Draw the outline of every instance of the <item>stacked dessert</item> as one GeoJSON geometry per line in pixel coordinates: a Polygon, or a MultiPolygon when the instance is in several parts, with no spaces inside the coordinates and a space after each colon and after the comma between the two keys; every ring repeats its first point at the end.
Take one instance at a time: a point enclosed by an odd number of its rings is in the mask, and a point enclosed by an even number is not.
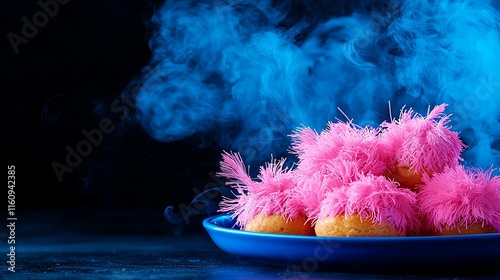
{"type": "Polygon", "coordinates": [[[384,236],[441,235],[500,232],[500,178],[492,175],[492,171],[461,166],[461,154],[467,148],[460,139],[458,134],[449,127],[450,115],[444,115],[446,103],[435,107],[424,116],[403,108],[398,118],[381,124],[376,128],[359,126],[351,122],[330,122],[324,130],[319,133],[309,127],[302,127],[293,132],[290,152],[298,156],[298,161],[293,168],[285,168],[285,159],[275,159],[260,168],[259,175],[254,179],[250,177],[243,160],[238,153],[224,152],[219,175],[227,178],[227,183],[234,188],[234,197],[224,199],[220,205],[220,212],[229,212],[241,228],[248,231],[319,236],[384,236]]]}

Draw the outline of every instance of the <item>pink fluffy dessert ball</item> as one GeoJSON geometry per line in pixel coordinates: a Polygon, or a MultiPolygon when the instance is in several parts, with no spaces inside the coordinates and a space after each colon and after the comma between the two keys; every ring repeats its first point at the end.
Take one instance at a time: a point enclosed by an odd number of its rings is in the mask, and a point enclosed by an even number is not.
{"type": "Polygon", "coordinates": [[[462,142],[457,132],[451,130],[449,125],[450,119],[450,115],[444,115],[444,111],[447,104],[441,104],[428,111],[427,116],[423,116],[414,112],[412,109],[406,110],[402,110],[398,120],[394,120],[389,123],[385,122],[382,125],[385,129],[382,135],[382,142],[385,147],[387,162],[387,167],[386,176],[398,182],[400,186],[417,191],[422,182],[422,176],[426,175],[431,176],[436,172],[440,172],[447,167],[455,167],[462,161],[461,154],[466,147],[462,142]]]}
{"type": "Polygon", "coordinates": [[[420,222],[417,216],[416,199],[416,194],[408,189],[398,188],[397,184],[382,176],[366,175],[368,176],[360,176],[360,179],[349,184],[342,188],[337,189],[327,194],[325,199],[322,202],[319,216],[315,224],[315,231],[318,236],[402,236],[410,235],[418,231],[420,226],[420,222]]]}
{"type": "Polygon", "coordinates": [[[496,176],[492,176],[492,170],[485,171],[475,168],[468,168],[461,166],[457,166],[453,168],[447,168],[441,173],[436,173],[433,177],[427,176],[422,177],[424,184],[417,196],[418,207],[422,217],[423,229],[423,234],[432,235],[443,235],[474,234],[500,232],[500,177],[496,176]]]}
{"type": "Polygon", "coordinates": [[[303,212],[303,209],[291,206],[291,199],[294,193],[296,186],[292,171],[284,166],[285,159],[277,160],[273,160],[265,165],[260,167],[259,174],[255,180],[250,177],[242,159],[238,153],[226,153],[223,156],[220,175],[229,179],[227,184],[233,187],[234,197],[230,198],[226,197],[221,201],[219,211],[231,213],[232,218],[236,219],[236,225],[247,231],[262,232],[282,234],[309,235],[315,235],[310,221],[303,212]]]}

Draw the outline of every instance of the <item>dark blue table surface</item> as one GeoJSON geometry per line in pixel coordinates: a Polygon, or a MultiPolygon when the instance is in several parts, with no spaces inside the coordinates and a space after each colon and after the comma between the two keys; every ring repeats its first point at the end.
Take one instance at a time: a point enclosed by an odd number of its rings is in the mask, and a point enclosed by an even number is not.
{"type": "MultiPolygon", "coordinates": [[[[7,272],[7,266],[4,261],[0,275],[2,279],[500,279],[500,275],[490,272],[461,275],[450,272],[437,275],[427,274],[419,275],[402,273],[381,275],[373,274],[340,273],[333,271],[301,272],[285,265],[271,264],[230,255],[219,249],[212,241],[206,232],[194,221],[193,229],[186,229],[180,236],[160,228],[165,225],[161,215],[153,214],[150,218],[138,219],[140,213],[128,219],[103,213],[80,214],[70,220],[66,218],[54,218],[59,214],[49,213],[37,213],[20,217],[16,234],[16,273],[7,272]]],[[[7,248],[5,240],[5,231],[2,231],[1,246],[4,258],[7,248]]]]}

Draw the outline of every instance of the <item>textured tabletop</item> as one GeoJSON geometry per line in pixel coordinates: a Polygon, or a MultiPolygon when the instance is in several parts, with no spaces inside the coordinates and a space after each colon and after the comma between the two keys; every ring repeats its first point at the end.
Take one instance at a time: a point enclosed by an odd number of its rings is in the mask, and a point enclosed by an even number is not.
{"type": "MultiPolygon", "coordinates": [[[[385,275],[369,274],[341,273],[330,271],[303,272],[286,265],[266,263],[230,255],[218,248],[203,228],[197,226],[178,235],[169,232],[161,233],[156,223],[165,224],[160,215],[146,215],[142,221],[131,215],[129,221],[125,218],[103,212],[102,213],[71,215],[75,219],[55,218],[55,213],[40,213],[20,216],[16,239],[16,273],[8,272],[6,264],[0,274],[2,279],[498,279],[499,275],[484,273],[472,275],[428,275],[400,274],[385,275]],[[48,220],[42,217],[52,217],[52,223],[48,220]],[[130,230],[124,232],[127,226],[130,230]]],[[[1,244],[3,253],[7,250],[3,237],[1,244]]]]}

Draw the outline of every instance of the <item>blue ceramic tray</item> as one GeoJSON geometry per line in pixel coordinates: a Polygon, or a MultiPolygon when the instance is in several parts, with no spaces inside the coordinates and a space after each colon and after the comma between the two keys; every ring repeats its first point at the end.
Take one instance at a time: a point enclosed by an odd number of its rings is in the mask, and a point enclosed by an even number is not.
{"type": "Polygon", "coordinates": [[[272,234],[243,231],[234,226],[235,222],[227,213],[206,218],[203,224],[215,244],[225,252],[243,257],[267,262],[288,264],[302,271],[310,271],[319,269],[338,270],[365,270],[371,272],[391,270],[422,271],[429,269],[451,269],[455,271],[459,269],[488,271],[497,269],[500,264],[500,233],[448,236],[390,237],[324,237],[272,234]]]}

